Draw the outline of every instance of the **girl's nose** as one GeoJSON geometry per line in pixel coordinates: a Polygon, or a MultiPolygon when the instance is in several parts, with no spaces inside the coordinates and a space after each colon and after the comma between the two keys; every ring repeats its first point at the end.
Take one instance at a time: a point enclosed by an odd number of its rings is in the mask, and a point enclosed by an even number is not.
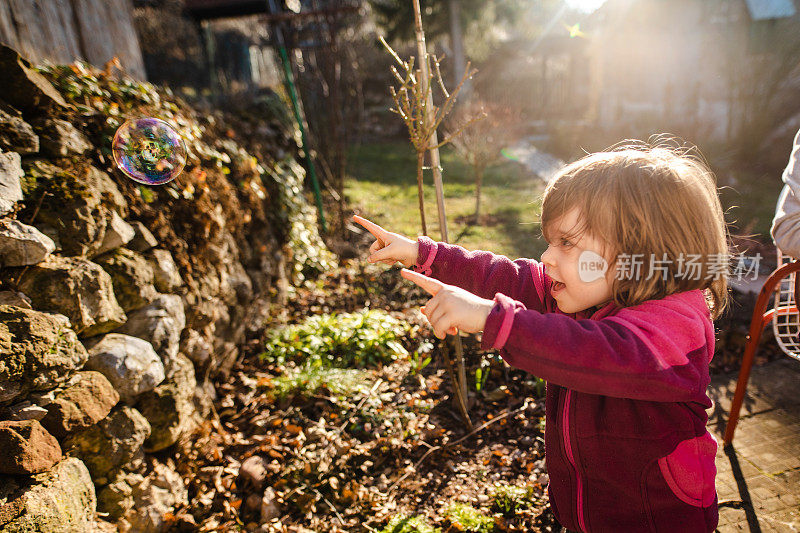
{"type": "Polygon", "coordinates": [[[554,264],[552,261],[552,255],[551,248],[549,245],[548,248],[542,253],[541,258],[541,262],[547,266],[553,266],[554,264]]]}

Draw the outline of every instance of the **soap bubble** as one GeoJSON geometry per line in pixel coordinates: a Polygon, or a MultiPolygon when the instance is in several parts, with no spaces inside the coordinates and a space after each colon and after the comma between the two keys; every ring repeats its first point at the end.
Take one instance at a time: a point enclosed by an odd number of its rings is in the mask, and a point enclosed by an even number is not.
{"type": "Polygon", "coordinates": [[[122,172],[135,181],[148,185],[159,185],[169,182],[179,174],[185,166],[187,153],[184,141],[176,131],[167,122],[154,118],[142,118],[134,120],[127,120],[116,132],[112,144],[113,158],[122,172]]]}

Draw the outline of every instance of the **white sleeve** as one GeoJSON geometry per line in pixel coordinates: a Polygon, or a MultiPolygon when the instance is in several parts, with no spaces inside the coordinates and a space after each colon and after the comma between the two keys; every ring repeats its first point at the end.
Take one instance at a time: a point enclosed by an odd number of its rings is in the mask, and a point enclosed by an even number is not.
{"type": "Polygon", "coordinates": [[[777,247],[787,254],[800,259],[800,130],[794,140],[793,150],[788,164],[783,174],[782,179],[785,184],[781,193],[776,207],[776,211],[770,232],[777,247]]]}

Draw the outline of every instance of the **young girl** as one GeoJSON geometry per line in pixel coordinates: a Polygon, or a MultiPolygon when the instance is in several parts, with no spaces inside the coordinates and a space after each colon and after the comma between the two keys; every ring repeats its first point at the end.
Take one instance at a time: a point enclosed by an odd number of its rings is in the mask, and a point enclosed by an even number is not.
{"type": "Polygon", "coordinates": [[[415,242],[355,216],[377,239],[370,249],[370,262],[401,263],[422,273],[403,269],[402,275],[434,295],[422,309],[438,338],[450,333],[482,331],[482,349],[496,349],[509,364],[546,379],[546,458],[551,506],[560,523],[570,530],[598,532],[711,532],[718,522],[715,482],[716,439],[707,431],[709,364],[714,352],[713,320],[727,307],[727,231],[713,175],[702,163],[661,148],[630,147],[590,155],[564,168],[545,189],[542,206],[542,232],[549,245],[540,262],[530,259],[513,260],[483,251],[473,251],[420,236],[415,242]]]}

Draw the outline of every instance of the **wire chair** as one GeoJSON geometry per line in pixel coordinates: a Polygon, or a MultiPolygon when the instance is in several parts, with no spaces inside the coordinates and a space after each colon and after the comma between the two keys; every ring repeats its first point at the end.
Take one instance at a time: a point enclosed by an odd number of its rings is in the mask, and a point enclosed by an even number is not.
{"type": "Polygon", "coordinates": [[[779,346],[786,354],[795,359],[800,360],[800,315],[797,304],[800,299],[800,284],[796,283],[796,274],[800,267],[800,261],[777,250],[778,266],[767,279],[761,289],[755,305],[736,388],[724,437],[724,445],[728,447],[732,442],[755,354],[762,332],[771,320],[775,337],[779,346]],[[772,308],[767,310],[771,297],[775,296],[772,308]]]}

